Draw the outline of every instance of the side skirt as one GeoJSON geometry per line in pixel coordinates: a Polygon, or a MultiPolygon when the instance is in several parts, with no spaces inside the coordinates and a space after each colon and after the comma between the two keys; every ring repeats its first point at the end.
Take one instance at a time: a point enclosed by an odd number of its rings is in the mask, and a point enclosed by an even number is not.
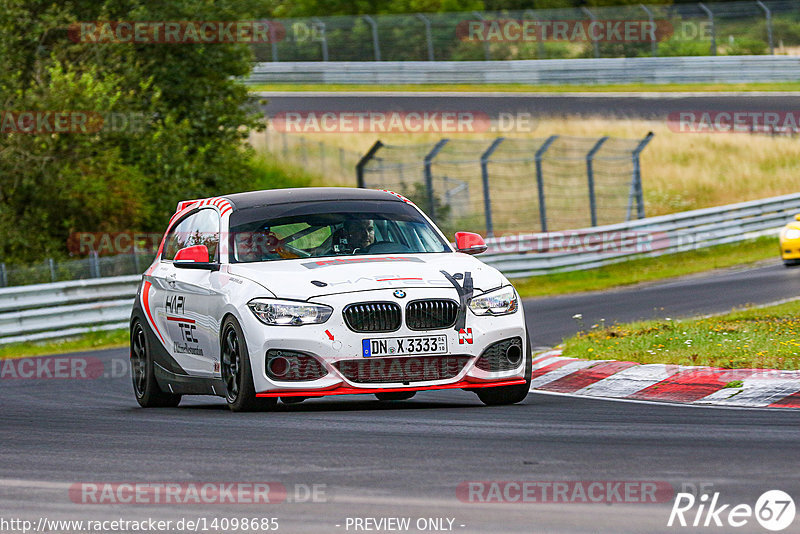
{"type": "Polygon", "coordinates": [[[165,369],[155,361],[154,364],[154,372],[158,383],[162,390],[176,394],[197,395],[211,395],[224,397],[226,393],[226,384],[220,379],[196,377],[174,373],[165,369]]]}

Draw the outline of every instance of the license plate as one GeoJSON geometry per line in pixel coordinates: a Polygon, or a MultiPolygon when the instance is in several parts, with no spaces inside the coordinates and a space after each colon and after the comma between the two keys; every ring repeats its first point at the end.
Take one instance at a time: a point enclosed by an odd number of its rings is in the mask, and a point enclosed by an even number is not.
{"type": "Polygon", "coordinates": [[[447,335],[438,335],[436,336],[402,337],[365,339],[362,340],[362,357],[391,356],[419,354],[443,354],[447,353],[447,335]]]}

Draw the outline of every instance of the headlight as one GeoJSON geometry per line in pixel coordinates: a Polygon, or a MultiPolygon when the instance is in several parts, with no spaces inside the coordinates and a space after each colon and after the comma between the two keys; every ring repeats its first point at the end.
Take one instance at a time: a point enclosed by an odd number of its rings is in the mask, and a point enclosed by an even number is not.
{"type": "Polygon", "coordinates": [[[783,238],[789,240],[791,240],[800,239],[800,229],[790,228],[784,230],[783,234],[783,238]]]}
{"type": "Polygon", "coordinates": [[[255,316],[264,324],[276,326],[298,326],[306,324],[316,324],[323,323],[328,320],[332,313],[333,309],[326,305],[269,299],[255,299],[247,304],[255,316]]]}
{"type": "Polygon", "coordinates": [[[510,314],[516,312],[518,308],[518,301],[516,293],[512,286],[507,286],[497,290],[491,291],[470,299],[469,307],[474,314],[479,316],[494,315],[501,315],[510,314]]]}

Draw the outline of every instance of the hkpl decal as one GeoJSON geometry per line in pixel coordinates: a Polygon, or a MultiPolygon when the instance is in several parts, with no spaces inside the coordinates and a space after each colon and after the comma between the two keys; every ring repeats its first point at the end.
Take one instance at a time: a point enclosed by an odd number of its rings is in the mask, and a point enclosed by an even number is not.
{"type": "Polygon", "coordinates": [[[467,328],[465,329],[459,329],[458,336],[459,344],[473,344],[473,337],[472,328],[467,328]]]}
{"type": "Polygon", "coordinates": [[[452,275],[445,271],[441,270],[442,275],[453,285],[458,294],[460,302],[460,307],[454,327],[455,330],[462,332],[465,327],[466,319],[466,312],[469,301],[472,298],[474,289],[471,272],[467,271],[463,274],[459,273],[452,275]],[[458,280],[463,280],[463,284],[459,284],[458,280]]]}

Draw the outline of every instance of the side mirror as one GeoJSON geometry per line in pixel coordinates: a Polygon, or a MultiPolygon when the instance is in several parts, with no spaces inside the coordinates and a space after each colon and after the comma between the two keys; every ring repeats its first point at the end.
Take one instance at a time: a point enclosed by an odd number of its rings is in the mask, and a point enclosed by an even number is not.
{"type": "Polygon", "coordinates": [[[197,245],[186,247],[178,251],[174,259],[173,265],[177,268],[209,270],[214,271],[219,269],[219,263],[209,263],[209,253],[208,248],[204,245],[197,245]]]}
{"type": "Polygon", "coordinates": [[[796,219],[794,220],[800,221],[800,214],[796,214],[794,218],[796,219]]]}
{"type": "Polygon", "coordinates": [[[479,234],[468,232],[455,232],[456,244],[456,248],[458,252],[474,255],[485,252],[488,248],[483,239],[479,234]]]}

